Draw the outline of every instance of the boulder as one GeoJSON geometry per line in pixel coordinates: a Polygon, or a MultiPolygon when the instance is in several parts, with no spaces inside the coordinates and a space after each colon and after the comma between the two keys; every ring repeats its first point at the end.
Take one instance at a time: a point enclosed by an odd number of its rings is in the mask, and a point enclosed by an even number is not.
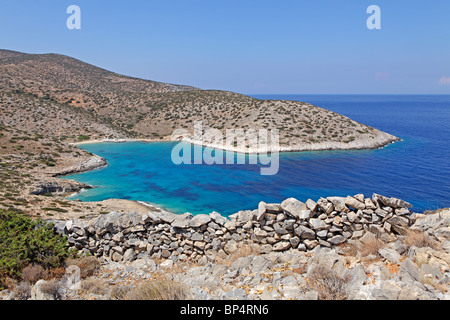
{"type": "Polygon", "coordinates": [[[307,209],[306,204],[294,198],[288,198],[281,203],[280,208],[295,218],[298,218],[301,210],[305,210],[307,209]]]}
{"type": "Polygon", "coordinates": [[[294,230],[295,234],[301,238],[302,239],[311,239],[309,240],[315,239],[316,235],[315,232],[307,227],[303,226],[299,226],[294,230]]]}
{"type": "Polygon", "coordinates": [[[298,216],[297,219],[300,220],[307,220],[314,216],[314,212],[310,210],[301,210],[298,212],[298,216]]]}
{"type": "Polygon", "coordinates": [[[318,207],[327,215],[334,211],[334,205],[326,199],[324,198],[320,198],[317,202],[318,207]]]}
{"type": "Polygon", "coordinates": [[[211,222],[211,218],[209,215],[203,214],[197,214],[199,215],[195,215],[188,223],[189,227],[197,228],[203,225],[205,225],[211,222]]]}
{"type": "Polygon", "coordinates": [[[337,245],[345,242],[346,240],[346,238],[344,236],[340,235],[336,235],[331,238],[327,239],[327,241],[334,245],[337,245]]]}
{"type": "Polygon", "coordinates": [[[278,203],[266,203],[265,206],[267,212],[270,213],[278,213],[282,212],[281,205],[278,203]]]}
{"type": "Polygon", "coordinates": [[[345,202],[346,198],[342,197],[327,197],[327,200],[331,202],[334,206],[334,210],[338,211],[339,212],[348,212],[349,210],[347,206],[346,208],[345,202]]]}
{"type": "Polygon", "coordinates": [[[171,223],[171,226],[175,228],[177,228],[184,229],[189,227],[190,226],[190,222],[193,218],[193,215],[190,213],[183,213],[185,214],[177,215],[175,218],[171,223]]]}
{"type": "Polygon", "coordinates": [[[379,202],[384,205],[389,207],[396,208],[411,208],[412,206],[411,204],[403,200],[396,198],[391,197],[391,198],[374,193],[372,197],[372,199],[375,203],[379,202]]]}
{"type": "Polygon", "coordinates": [[[283,241],[279,242],[274,245],[273,246],[273,251],[284,251],[290,248],[291,245],[290,242],[286,241],[283,241]]]}
{"type": "Polygon", "coordinates": [[[348,206],[358,210],[362,210],[365,209],[365,204],[362,202],[353,197],[349,196],[348,196],[345,201],[345,204],[348,206]]]}
{"type": "Polygon", "coordinates": [[[317,203],[314,201],[310,199],[309,198],[306,202],[306,205],[307,209],[308,209],[313,212],[317,211],[318,207],[317,203]]]}
{"type": "Polygon", "coordinates": [[[266,213],[266,203],[262,201],[261,201],[258,206],[258,210],[256,215],[255,218],[256,221],[261,221],[266,213]]]}
{"type": "Polygon", "coordinates": [[[325,223],[322,219],[317,218],[313,218],[309,220],[309,223],[312,229],[315,230],[319,230],[328,229],[330,226],[325,223]]]}
{"type": "Polygon", "coordinates": [[[227,221],[227,218],[223,217],[220,213],[214,211],[209,214],[209,215],[214,222],[221,226],[224,226],[227,221]]]}

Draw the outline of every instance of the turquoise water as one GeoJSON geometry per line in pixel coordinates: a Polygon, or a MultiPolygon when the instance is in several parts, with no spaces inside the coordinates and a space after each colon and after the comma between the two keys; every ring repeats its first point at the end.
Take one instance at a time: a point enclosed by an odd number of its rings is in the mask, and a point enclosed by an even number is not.
{"type": "Polygon", "coordinates": [[[281,96],[255,96],[266,99],[285,99],[305,101],[348,116],[355,120],[372,126],[400,137],[404,140],[378,150],[350,151],[332,151],[289,153],[281,154],[278,174],[271,176],[260,176],[261,165],[238,164],[230,165],[174,165],[171,160],[171,152],[176,142],[145,143],[141,142],[88,144],[80,147],[106,158],[109,165],[105,168],[66,177],[96,186],[73,197],[85,201],[98,201],[110,198],[138,200],[149,202],[177,213],[190,212],[194,214],[208,213],[214,210],[226,215],[245,209],[255,209],[260,201],[279,202],[291,196],[305,201],[309,198],[316,200],[322,196],[343,196],[362,193],[369,197],[373,192],[401,198],[412,203],[416,211],[450,206],[450,96],[306,96],[285,95],[281,96]]]}

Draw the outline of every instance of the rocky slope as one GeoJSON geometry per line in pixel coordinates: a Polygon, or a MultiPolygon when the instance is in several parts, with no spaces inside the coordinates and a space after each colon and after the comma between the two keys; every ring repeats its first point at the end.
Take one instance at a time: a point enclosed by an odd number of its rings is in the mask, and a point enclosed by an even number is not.
{"type": "Polygon", "coordinates": [[[339,114],[302,102],[288,101],[260,100],[236,93],[211,90],[202,90],[187,86],[167,84],[119,75],[66,56],[52,54],[36,55],[0,50],[0,92],[9,94],[0,105],[1,109],[10,111],[5,120],[9,125],[44,126],[41,119],[54,119],[51,115],[39,115],[44,103],[57,110],[56,119],[52,123],[53,132],[64,131],[69,127],[84,129],[87,136],[92,131],[101,131],[91,138],[116,138],[114,131],[119,131],[123,136],[145,138],[162,138],[170,136],[175,129],[184,128],[192,133],[194,121],[202,121],[205,130],[211,128],[221,130],[223,135],[227,129],[279,129],[282,151],[297,150],[351,149],[377,148],[398,140],[396,137],[359,123],[339,114]],[[75,111],[81,118],[80,123],[74,125],[72,115],[75,111]],[[89,118],[88,124],[83,120],[89,118]],[[93,128],[89,128],[89,120],[93,128]]]}

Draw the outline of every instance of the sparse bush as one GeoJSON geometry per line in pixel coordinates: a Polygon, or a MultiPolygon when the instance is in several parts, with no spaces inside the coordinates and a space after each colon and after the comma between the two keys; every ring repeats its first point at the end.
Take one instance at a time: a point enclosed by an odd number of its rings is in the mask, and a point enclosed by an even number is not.
{"type": "Polygon", "coordinates": [[[41,284],[40,289],[44,294],[51,296],[56,300],[62,300],[64,296],[64,294],[67,289],[61,280],[53,279],[41,284]]]}
{"type": "Polygon", "coordinates": [[[39,265],[34,264],[30,264],[22,270],[22,279],[27,283],[31,285],[32,285],[42,278],[44,269],[39,265]]]}
{"type": "Polygon", "coordinates": [[[347,300],[347,292],[346,288],[349,281],[349,277],[342,277],[332,270],[328,268],[323,265],[318,265],[311,271],[311,275],[307,278],[307,282],[310,288],[315,290],[318,292],[320,300],[347,300]]]}
{"type": "Polygon", "coordinates": [[[77,139],[79,142],[84,141],[90,140],[90,136],[85,135],[81,135],[77,137],[77,139]]]}
{"type": "Polygon", "coordinates": [[[28,282],[22,281],[24,282],[20,282],[17,286],[16,285],[12,291],[12,299],[17,300],[28,300],[31,296],[31,288],[28,282]]]}
{"type": "Polygon", "coordinates": [[[386,243],[381,240],[377,238],[373,238],[363,242],[359,242],[359,245],[358,250],[362,257],[366,257],[370,255],[374,255],[378,257],[379,257],[379,255],[378,251],[382,248],[386,246],[386,243]]]}

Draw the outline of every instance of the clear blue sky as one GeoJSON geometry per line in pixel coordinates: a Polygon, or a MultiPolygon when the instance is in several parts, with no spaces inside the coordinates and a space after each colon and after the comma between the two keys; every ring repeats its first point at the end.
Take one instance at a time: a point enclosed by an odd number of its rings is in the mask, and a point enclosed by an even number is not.
{"type": "Polygon", "coordinates": [[[33,53],[61,53],[119,73],[159,81],[192,85],[205,89],[220,89],[250,94],[255,93],[444,93],[450,94],[450,0],[415,0],[317,0],[313,1],[289,0],[158,0],[135,1],[63,0],[0,0],[0,48],[33,53]],[[66,27],[67,7],[74,4],[81,8],[81,30],[70,30],[66,27]],[[374,4],[381,8],[381,30],[370,30],[366,27],[367,7],[374,4]]]}

